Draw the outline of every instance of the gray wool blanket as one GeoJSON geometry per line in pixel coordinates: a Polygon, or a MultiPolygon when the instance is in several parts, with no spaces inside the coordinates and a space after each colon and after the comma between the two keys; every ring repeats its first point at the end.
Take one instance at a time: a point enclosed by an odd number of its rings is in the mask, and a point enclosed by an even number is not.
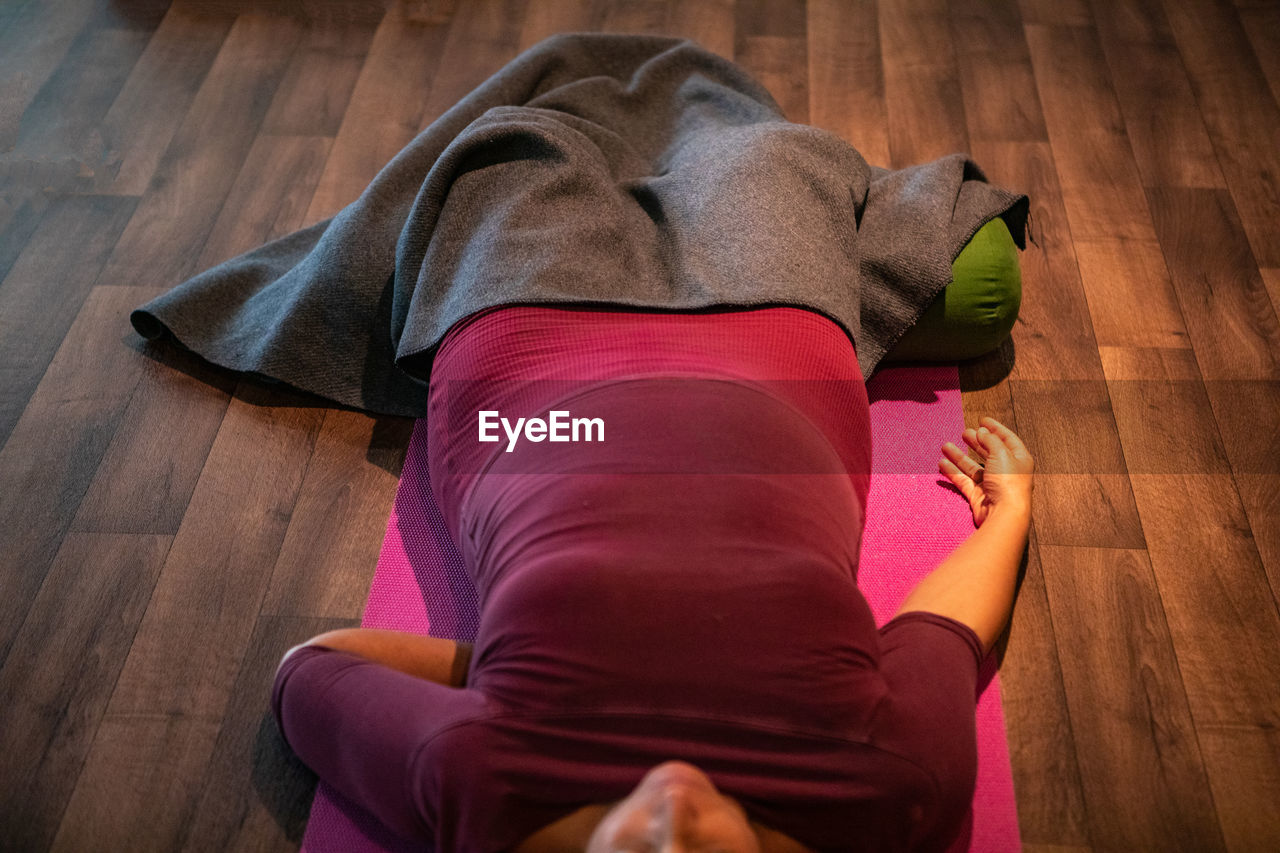
{"type": "Polygon", "coordinates": [[[431,359],[451,324],[486,307],[511,304],[560,304],[669,311],[791,305],[819,311],[837,322],[855,343],[864,379],[951,280],[951,263],[977,229],[1001,215],[1023,249],[1028,198],[987,183],[980,169],[961,153],[897,171],[870,166],[850,144],[828,131],[787,121],[770,93],[739,66],[685,39],[649,35],[570,33],[551,37],[527,49],[424,129],[380,171],[358,199],[331,217],[201,272],[132,312],[133,327],[146,338],[171,337],[214,364],[284,383],[372,413],[424,417],[431,359]]]}

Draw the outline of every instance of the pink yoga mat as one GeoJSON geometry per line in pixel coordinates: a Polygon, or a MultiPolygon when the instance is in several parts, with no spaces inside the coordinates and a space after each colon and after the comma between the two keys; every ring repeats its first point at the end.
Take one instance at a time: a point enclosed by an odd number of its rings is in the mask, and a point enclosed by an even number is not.
{"type": "MultiPolygon", "coordinates": [[[[953,366],[884,368],[868,383],[873,441],[873,470],[859,570],[859,584],[879,624],[886,623],[913,585],[951,552],[974,528],[968,504],[937,471],[941,443],[951,441],[962,447],[964,423],[957,369],[953,366]]],[[[425,425],[419,421],[413,433],[362,622],[365,627],[396,629],[456,639],[473,637],[478,625],[475,593],[429,491],[425,425]]],[[[980,675],[981,694],[977,704],[978,778],[970,820],[952,853],[1021,850],[1011,770],[994,658],[989,656],[980,675]]],[[[377,853],[412,849],[363,811],[321,782],[317,789],[302,847],[306,853],[377,853]]]]}

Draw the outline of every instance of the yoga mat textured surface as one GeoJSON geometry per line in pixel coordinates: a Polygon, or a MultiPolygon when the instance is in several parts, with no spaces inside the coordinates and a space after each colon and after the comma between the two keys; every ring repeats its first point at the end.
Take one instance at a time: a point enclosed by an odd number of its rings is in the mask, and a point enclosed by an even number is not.
{"type": "MultiPolygon", "coordinates": [[[[952,441],[961,447],[964,425],[957,367],[947,366],[883,368],[868,383],[873,441],[873,471],[858,573],[859,584],[879,624],[885,624],[913,586],[967,537],[974,527],[968,504],[936,470],[942,442],[952,441]]],[[[472,639],[478,627],[476,596],[429,490],[425,422],[419,421],[413,433],[362,622],[363,627],[397,629],[456,639],[472,639]]],[[[978,772],[971,819],[952,851],[1016,851],[1021,849],[1009,757],[994,658],[989,655],[979,676],[980,694],[977,705],[978,772]]],[[[377,853],[412,849],[322,782],[318,785],[302,847],[308,853],[377,853]]]]}

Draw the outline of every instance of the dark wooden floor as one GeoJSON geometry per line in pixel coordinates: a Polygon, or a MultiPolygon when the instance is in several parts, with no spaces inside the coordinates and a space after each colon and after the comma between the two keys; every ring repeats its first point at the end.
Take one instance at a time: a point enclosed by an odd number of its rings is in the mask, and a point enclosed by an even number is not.
{"type": "Polygon", "coordinates": [[[1001,669],[1023,840],[1036,850],[1280,850],[1280,368],[1280,6],[1247,0],[879,0],[533,2],[529,0],[381,0],[344,4],[246,0],[0,2],[0,749],[0,850],[296,849],[314,781],[284,751],[266,705],[271,672],[285,648],[323,629],[358,624],[411,427],[263,387],[143,344],[126,321],[129,310],[200,270],[341,210],[419,130],[524,48],[559,30],[651,31],[690,36],[747,67],[770,88],[790,118],[842,134],[873,163],[900,166],[968,150],[995,181],[1031,194],[1037,242],[1024,256],[1024,307],[1011,341],[996,355],[962,366],[967,421],[989,414],[1015,426],[1038,458],[1040,475],[1027,568],[1001,669]]]}

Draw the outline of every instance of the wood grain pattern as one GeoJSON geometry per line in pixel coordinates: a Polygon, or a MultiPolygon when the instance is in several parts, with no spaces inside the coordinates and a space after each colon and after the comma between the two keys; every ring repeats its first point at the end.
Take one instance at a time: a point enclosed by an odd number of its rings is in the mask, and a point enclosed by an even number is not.
{"type": "Polygon", "coordinates": [[[179,527],[51,849],[78,850],[95,845],[117,848],[173,849],[179,845],[194,810],[240,666],[248,652],[256,618],[325,410],[293,404],[283,392],[266,393],[242,384],[227,411],[191,500],[183,526],[179,527]],[[137,796],[105,810],[123,781],[137,796]]]}
{"type": "Polygon", "coordinates": [[[0,776],[25,783],[0,785],[0,846],[7,850],[48,849],[84,761],[172,540],[172,536],[69,533],[63,541],[0,672],[0,690],[7,697],[0,732],[0,776]]]}
{"type": "Polygon", "coordinates": [[[1273,3],[1264,2],[1237,9],[1240,20],[1260,67],[1268,82],[1274,100],[1280,104],[1280,7],[1273,3]]]}
{"type": "Polygon", "coordinates": [[[169,146],[103,274],[103,284],[172,286],[195,272],[198,255],[191,250],[191,234],[208,234],[246,157],[271,98],[287,66],[288,49],[298,41],[300,29],[297,23],[274,16],[247,14],[237,18],[182,123],[169,146]]]}
{"type": "Polygon", "coordinates": [[[604,32],[623,33],[665,34],[669,3],[665,0],[615,0],[603,3],[603,17],[599,29],[604,32]]]}
{"type": "Polygon", "coordinates": [[[95,170],[92,187],[94,192],[140,196],[145,192],[181,122],[177,118],[187,114],[235,19],[189,8],[190,4],[176,3],[165,15],[104,118],[100,130],[104,150],[102,167],[95,170]]]}
{"type": "Polygon", "coordinates": [[[789,121],[809,123],[808,69],[805,4],[803,0],[783,0],[779,2],[765,2],[761,0],[740,0],[736,5],[735,43],[733,59],[768,89],[789,121]]]}
{"type": "Polygon", "coordinates": [[[854,146],[871,166],[886,166],[890,161],[883,72],[881,58],[876,4],[872,2],[844,2],[840,0],[808,0],[808,22],[809,123],[837,134],[854,146]]]}
{"type": "Polygon", "coordinates": [[[1040,552],[1061,662],[1087,808],[1090,838],[1106,849],[1144,848],[1207,851],[1224,849],[1213,800],[1207,789],[1203,763],[1160,602],[1161,598],[1144,550],[1041,545],[1040,552]]]}
{"type": "MultiPolygon", "coordinates": [[[[74,528],[123,532],[176,533],[235,386],[233,374],[180,349],[163,362],[149,362],[118,431],[103,460],[73,522],[74,528]],[[173,429],[179,424],[187,440],[172,442],[173,429]]],[[[259,134],[204,245],[197,267],[207,268],[300,228],[331,143],[325,137],[300,137],[259,134]]]]}
{"type": "Polygon", "coordinates": [[[423,93],[429,90],[440,63],[450,17],[447,13],[415,15],[413,5],[399,1],[391,5],[375,32],[305,219],[306,226],[330,217],[355,199],[378,173],[424,126],[422,113],[423,93]],[[406,90],[416,93],[411,99],[401,95],[406,90]]]}
{"type": "Polygon", "coordinates": [[[1020,15],[1015,0],[961,0],[947,4],[960,78],[968,136],[971,142],[982,140],[1031,142],[1048,140],[1020,15]]]}
{"type": "Polygon", "coordinates": [[[13,149],[20,132],[20,120],[47,80],[54,74],[72,46],[77,35],[91,18],[96,4],[91,0],[62,0],[51,4],[33,4],[16,9],[6,25],[4,34],[6,50],[0,54],[0,103],[4,108],[0,112],[0,152],[13,149]]]}
{"type": "Polygon", "coordinates": [[[1074,242],[1081,281],[1087,297],[1091,322],[1099,346],[1162,347],[1189,347],[1190,343],[1177,293],[1171,281],[1159,243],[1153,240],[1099,238],[1095,239],[1079,239],[1074,242]]]}
{"type": "Polygon", "coordinates": [[[908,2],[879,3],[879,27],[884,71],[891,158],[891,166],[898,168],[925,162],[968,148],[966,120],[951,30],[943,0],[908,0],[908,2]]]}
{"type": "Polygon", "coordinates": [[[0,602],[0,655],[7,656],[21,626],[141,375],[143,357],[130,347],[119,344],[127,326],[124,318],[134,305],[157,292],[148,288],[93,288],[0,453],[0,563],[0,586],[6,591],[0,602]]]}
{"type": "Polygon", "coordinates": [[[179,351],[143,361],[139,381],[71,522],[71,530],[126,533],[176,533],[188,509],[189,501],[227,408],[236,383],[233,373],[212,366],[192,354],[179,351]],[[175,429],[182,431],[182,442],[173,441],[175,429]]]}
{"type": "MultiPolygon", "coordinates": [[[[527,5],[519,41],[519,48],[522,52],[540,41],[561,32],[592,31],[599,30],[603,11],[596,3],[536,3],[527,5]]],[[[692,17],[697,14],[695,10],[704,10],[712,4],[673,4],[672,12],[679,7],[692,17]]],[[[723,36],[724,30],[720,22],[711,20],[708,28],[711,34],[723,36]]],[[[727,10],[731,21],[732,9],[727,10]]],[[[716,4],[717,8],[723,9],[723,4],[716,4]]]]}
{"type": "MultiPolygon", "coordinates": [[[[693,39],[707,49],[725,58],[732,59],[734,50],[735,12],[737,0],[703,0],[697,3],[679,2],[675,0],[669,3],[666,29],[668,34],[693,39]]],[[[584,28],[581,26],[564,27],[561,31],[572,31],[584,28]]],[[[539,8],[539,3],[530,6],[530,13],[539,8]]]]}
{"type": "Polygon", "coordinates": [[[180,850],[297,849],[302,841],[318,777],[290,751],[269,708],[270,693],[279,660],[290,647],[325,631],[358,626],[359,620],[310,617],[263,617],[257,622],[231,693],[224,720],[209,761],[209,769],[189,824],[183,830],[180,850]]]}
{"type": "Polygon", "coordinates": [[[33,195],[27,190],[13,187],[11,192],[0,193],[0,293],[4,290],[4,280],[50,206],[50,199],[43,193],[33,195]]]}
{"type": "Polygon", "coordinates": [[[105,146],[98,128],[146,45],[165,10],[140,3],[139,14],[126,26],[112,26],[111,5],[100,5],[71,44],[55,72],[39,88],[26,111],[8,157],[28,166],[32,189],[56,189],[65,192],[94,192],[97,174],[105,164],[105,146]]]}
{"type": "Polygon", "coordinates": [[[1097,34],[1090,28],[1030,24],[1025,27],[1031,57],[1073,240],[1117,239],[1148,240],[1153,238],[1141,180],[1097,34]]]}
{"type": "Polygon", "coordinates": [[[1280,423],[1280,389],[1274,381],[1254,382],[1212,381],[1205,385],[1242,504],[1268,579],[1273,598],[1280,602],[1280,477],[1276,470],[1280,449],[1276,447],[1278,431],[1266,426],[1280,423]]]}
{"type": "Polygon", "coordinates": [[[1098,32],[1138,168],[1146,185],[1223,188],[1225,183],[1170,28],[1158,0],[1094,0],[1092,6],[1098,32]]]}
{"type": "Polygon", "coordinates": [[[375,419],[361,413],[330,410],[319,433],[313,459],[309,465],[260,612],[265,615],[309,615],[358,620],[363,611],[372,577],[368,567],[376,564],[387,529],[387,516],[398,485],[399,464],[412,430],[412,419],[390,417],[375,419]],[[370,459],[368,449],[376,443],[375,432],[380,426],[393,437],[393,446],[400,450],[389,471],[385,460],[370,459]]]}
{"type": "Polygon", "coordinates": [[[1272,305],[1273,309],[1278,316],[1280,316],[1280,269],[1276,268],[1263,268],[1259,270],[1272,305]]]}
{"type": "MultiPolygon", "coordinates": [[[[326,22],[307,29],[293,55],[260,126],[260,133],[272,135],[326,138],[331,142],[340,129],[353,91],[363,66],[381,15],[376,15],[367,22],[326,22]]],[[[308,199],[315,188],[306,186],[305,193],[308,199]]]]}
{"type": "Polygon", "coordinates": [[[1259,266],[1280,267],[1280,235],[1274,227],[1280,208],[1280,112],[1280,106],[1269,94],[1268,82],[1256,60],[1235,10],[1222,0],[1202,0],[1192,5],[1166,0],[1163,4],[1233,201],[1259,266]]]}
{"type": "Polygon", "coordinates": [[[1030,24],[1054,24],[1070,26],[1090,26],[1094,23],[1088,0],[1019,0],[1019,6],[1023,22],[1030,24]]]}
{"type": "Polygon", "coordinates": [[[1051,147],[1046,143],[974,141],[972,152],[990,180],[1028,194],[1031,201],[1031,230],[1035,239],[1019,257],[1023,296],[1011,340],[1017,357],[1011,362],[1011,376],[1023,379],[1099,379],[1102,374],[1088,300],[1080,280],[1080,274],[1060,190],[1051,147]]]}
{"type": "Polygon", "coordinates": [[[1180,304],[1185,323],[1205,379],[1280,379],[1280,321],[1247,242],[1244,229],[1228,194],[1222,191],[1160,187],[1147,191],[1159,239],[1180,304]]]}
{"type": "Polygon", "coordinates": [[[46,212],[0,286],[0,444],[9,436],[74,319],[134,210],[136,200],[100,196],[58,199],[46,212]],[[60,297],[50,301],[48,293],[56,288],[60,297]],[[78,246],[75,254],[66,251],[67,244],[78,246]]]}
{"type": "MultiPolygon", "coordinates": [[[[1006,722],[1022,840],[1078,845],[1088,841],[1083,795],[1055,638],[1038,552],[1037,525],[1033,523],[1015,605],[1008,629],[995,648],[1000,668],[1002,706],[1006,722]]],[[[1009,347],[993,354],[959,364],[966,427],[977,427],[983,417],[992,417],[1024,436],[1025,432],[1015,413],[1010,382],[1000,381],[1007,374],[1009,347]]],[[[1037,479],[1037,490],[1043,490],[1043,480],[1037,479]]]]}
{"type": "Polygon", "coordinates": [[[1054,380],[1036,381],[1011,380],[1011,393],[1021,436],[1036,458],[1036,499],[1032,517],[1042,544],[1124,548],[1141,548],[1145,542],[1127,476],[1127,458],[1120,441],[1107,383],[1099,380],[1079,381],[1054,380]]]}
{"type": "MultiPolygon", "coordinates": [[[[1089,833],[1077,751],[1058,652],[1059,645],[1047,596],[1035,527],[1029,537],[1026,565],[1000,660],[1001,700],[1005,717],[1018,806],[1018,818],[1023,841],[1079,845],[1088,844],[1089,833]]],[[[1003,423],[1016,423],[1011,416],[990,415],[1003,423]]]]}
{"type": "Polygon", "coordinates": [[[1259,760],[1258,744],[1272,741],[1280,722],[1280,618],[1231,474],[1135,474],[1131,477],[1148,544],[1150,558],[1197,732],[1210,785],[1228,848],[1241,850],[1264,849],[1280,834],[1280,815],[1273,810],[1249,808],[1245,786],[1262,794],[1280,786],[1280,763],[1259,760]]]}

